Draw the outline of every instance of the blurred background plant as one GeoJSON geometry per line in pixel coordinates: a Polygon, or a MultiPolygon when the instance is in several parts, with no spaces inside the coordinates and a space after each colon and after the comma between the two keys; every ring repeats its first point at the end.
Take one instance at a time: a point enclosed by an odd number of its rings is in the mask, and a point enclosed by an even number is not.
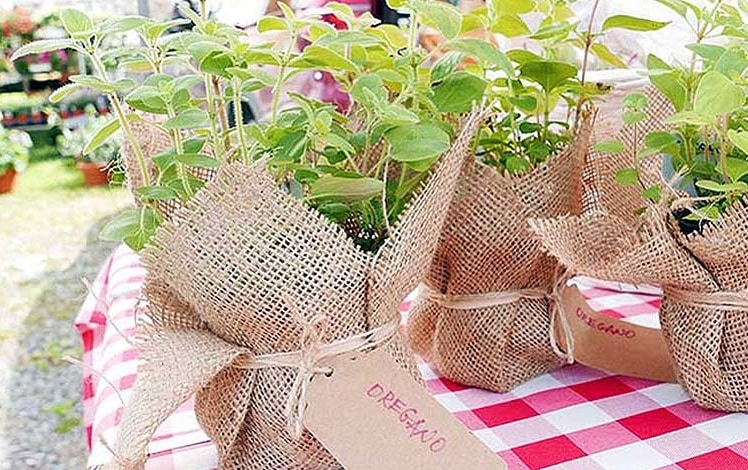
{"type": "Polygon", "coordinates": [[[0,175],[9,170],[20,172],[24,170],[28,162],[30,150],[33,144],[29,135],[25,132],[17,130],[10,130],[0,126],[0,175]]]}

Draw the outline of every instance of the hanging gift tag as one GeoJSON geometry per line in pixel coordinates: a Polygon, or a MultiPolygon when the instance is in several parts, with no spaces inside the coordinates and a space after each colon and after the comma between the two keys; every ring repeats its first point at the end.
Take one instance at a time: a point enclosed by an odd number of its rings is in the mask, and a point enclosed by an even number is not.
{"type": "Polygon", "coordinates": [[[312,381],[307,394],[308,405],[304,420],[306,428],[336,457],[346,470],[362,470],[383,469],[392,470],[437,469],[452,470],[469,464],[471,470],[501,470],[506,468],[505,464],[396,364],[383,348],[369,353],[340,356],[327,363],[333,368],[332,376],[316,375],[312,381]]]}
{"type": "MultiPolygon", "coordinates": [[[[662,334],[661,330],[640,326],[597,313],[589,307],[580,291],[575,287],[565,287],[561,296],[570,331],[574,339],[573,354],[576,362],[607,372],[668,382],[677,382],[671,356],[662,334]]],[[[566,349],[566,339],[560,327],[560,322],[556,322],[557,329],[556,333],[559,343],[566,349]]]]}

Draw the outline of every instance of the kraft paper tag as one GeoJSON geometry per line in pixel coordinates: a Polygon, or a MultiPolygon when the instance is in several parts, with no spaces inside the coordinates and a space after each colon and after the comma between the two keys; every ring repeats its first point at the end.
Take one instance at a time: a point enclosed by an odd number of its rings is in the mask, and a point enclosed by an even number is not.
{"type": "MultiPolygon", "coordinates": [[[[671,356],[664,339],[661,330],[640,326],[597,313],[588,306],[583,296],[576,287],[566,286],[561,295],[563,310],[574,338],[573,356],[576,362],[607,372],[667,382],[677,382],[671,356]]],[[[556,337],[566,351],[565,339],[560,327],[560,321],[556,321],[556,337]]]]}
{"type": "Polygon", "coordinates": [[[427,469],[432,470],[452,470],[469,465],[471,470],[505,470],[505,464],[405,372],[398,366],[384,349],[380,348],[372,352],[341,356],[328,361],[333,370],[331,377],[320,374],[313,378],[307,394],[308,405],[304,420],[305,426],[340,462],[346,470],[370,470],[374,469],[401,470],[427,469]]]}

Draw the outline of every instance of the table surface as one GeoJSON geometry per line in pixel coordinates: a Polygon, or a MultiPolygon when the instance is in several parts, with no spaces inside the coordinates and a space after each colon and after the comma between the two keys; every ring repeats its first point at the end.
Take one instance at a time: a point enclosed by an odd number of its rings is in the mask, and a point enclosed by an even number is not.
{"type": "MultiPolygon", "coordinates": [[[[420,367],[428,388],[436,399],[514,470],[549,468],[582,470],[595,469],[748,469],[748,415],[742,413],[728,414],[705,410],[694,404],[679,385],[611,375],[579,365],[568,366],[525,383],[509,393],[496,393],[465,387],[443,378],[428,364],[422,363],[420,367]]],[[[76,320],[84,347],[84,420],[91,450],[89,465],[105,463],[112,457],[107,448],[114,442],[123,404],[127,400],[136,375],[137,357],[131,339],[135,331],[135,306],[141,301],[140,290],[145,273],[136,254],[123,246],[114,251],[100,273],[76,320]]],[[[176,469],[199,470],[216,468],[216,450],[196,423],[190,400],[159,428],[150,445],[149,469],[176,469]]],[[[660,298],[656,290],[581,280],[579,285],[592,308],[602,313],[649,326],[656,325],[660,298]]]]}

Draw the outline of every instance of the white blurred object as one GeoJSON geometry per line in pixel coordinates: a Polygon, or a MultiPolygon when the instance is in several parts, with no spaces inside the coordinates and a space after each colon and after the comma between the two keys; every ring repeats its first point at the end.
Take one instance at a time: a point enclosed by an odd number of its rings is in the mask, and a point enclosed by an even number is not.
{"type": "Polygon", "coordinates": [[[210,2],[211,11],[213,11],[216,19],[224,23],[243,27],[255,24],[265,14],[270,0],[215,0],[210,2]]]}
{"type": "MultiPolygon", "coordinates": [[[[637,32],[620,29],[609,30],[604,37],[604,43],[614,52],[627,61],[630,66],[645,66],[647,54],[654,54],[669,63],[687,63],[693,53],[684,47],[696,41],[695,35],[684,19],[670,9],[652,0],[633,1],[629,0],[601,0],[593,24],[593,31],[599,31],[605,18],[615,15],[626,15],[660,21],[667,21],[671,23],[659,30],[648,32],[637,32]]],[[[587,26],[594,1],[586,0],[572,4],[572,8],[581,22],[587,26]]],[[[708,0],[693,0],[692,3],[700,7],[706,7],[712,3],[708,0]]]]}

